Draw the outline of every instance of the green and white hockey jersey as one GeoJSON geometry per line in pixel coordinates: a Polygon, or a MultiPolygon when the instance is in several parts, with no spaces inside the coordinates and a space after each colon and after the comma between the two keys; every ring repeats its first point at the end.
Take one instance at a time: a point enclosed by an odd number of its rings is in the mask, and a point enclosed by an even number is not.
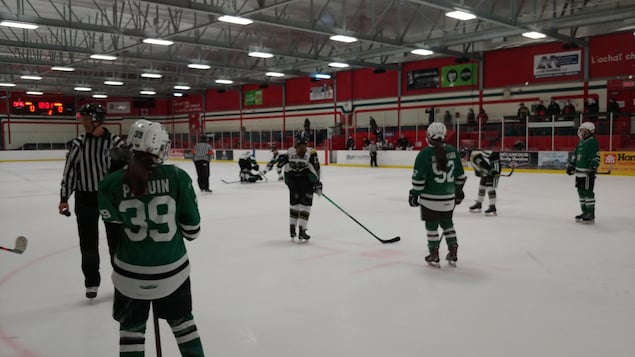
{"type": "Polygon", "coordinates": [[[167,296],[179,287],[189,276],[190,269],[189,262],[183,238],[193,241],[200,233],[200,217],[196,198],[189,175],[184,171],[172,165],[158,165],[153,168],[146,195],[140,198],[134,197],[124,179],[125,169],[119,170],[105,177],[99,186],[99,205],[100,213],[104,221],[123,224],[123,234],[117,245],[112,276],[115,287],[128,297],[139,299],[157,299],[167,296]]]}
{"type": "Polygon", "coordinates": [[[416,157],[412,177],[412,184],[413,188],[419,195],[418,202],[423,206],[433,211],[444,212],[453,211],[455,204],[455,194],[457,186],[462,187],[466,180],[466,176],[458,152],[454,146],[447,144],[443,144],[448,158],[447,171],[442,171],[437,168],[435,153],[433,146],[429,146],[421,150],[416,157]]]}
{"type": "Polygon", "coordinates": [[[600,162],[599,143],[595,136],[591,136],[587,138],[579,141],[576,147],[574,155],[575,175],[577,177],[586,177],[590,171],[595,170],[599,167],[600,162]]]}

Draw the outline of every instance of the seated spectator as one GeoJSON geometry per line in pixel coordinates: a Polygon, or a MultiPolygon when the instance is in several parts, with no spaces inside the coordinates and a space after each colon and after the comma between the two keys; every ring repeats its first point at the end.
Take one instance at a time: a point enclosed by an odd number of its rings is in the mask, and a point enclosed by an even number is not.
{"type": "Polygon", "coordinates": [[[401,135],[397,142],[397,149],[400,150],[407,150],[407,149],[410,145],[407,139],[404,135],[401,135]]]}
{"type": "Polygon", "coordinates": [[[617,114],[615,113],[619,113],[620,109],[619,104],[616,100],[615,98],[610,98],[607,107],[607,112],[617,114]]]}
{"type": "Polygon", "coordinates": [[[446,111],[443,118],[443,121],[446,126],[448,130],[452,128],[453,124],[452,117],[451,113],[448,111],[446,111]]]}
{"type": "Polygon", "coordinates": [[[366,137],[364,137],[363,140],[363,150],[366,150],[368,147],[370,143],[369,139],[366,137]]]}
{"type": "Polygon", "coordinates": [[[567,100],[567,102],[562,111],[565,120],[573,120],[575,117],[576,109],[574,105],[572,104],[570,100],[567,100]]]}
{"type": "Polygon", "coordinates": [[[477,125],[476,116],[472,108],[470,108],[468,109],[467,118],[467,125],[473,127],[477,125]]]}
{"type": "Polygon", "coordinates": [[[482,128],[483,127],[487,124],[488,118],[488,116],[484,109],[484,108],[481,107],[479,110],[478,117],[477,115],[477,120],[480,124],[482,128]]]}
{"type": "Polygon", "coordinates": [[[518,119],[521,121],[524,121],[529,116],[530,112],[528,108],[522,102],[519,104],[519,108],[517,112],[518,119]]]}
{"type": "Polygon", "coordinates": [[[349,136],[346,146],[347,150],[353,150],[355,149],[355,145],[354,140],[352,136],[349,136]]]}
{"type": "Polygon", "coordinates": [[[547,109],[545,106],[543,101],[541,100],[540,100],[538,105],[535,108],[534,115],[538,116],[544,119],[547,115],[547,109]]]}
{"type": "Polygon", "coordinates": [[[552,117],[556,117],[560,115],[561,113],[559,104],[553,99],[555,98],[551,98],[550,104],[547,108],[546,113],[550,121],[552,119],[552,117]]]}

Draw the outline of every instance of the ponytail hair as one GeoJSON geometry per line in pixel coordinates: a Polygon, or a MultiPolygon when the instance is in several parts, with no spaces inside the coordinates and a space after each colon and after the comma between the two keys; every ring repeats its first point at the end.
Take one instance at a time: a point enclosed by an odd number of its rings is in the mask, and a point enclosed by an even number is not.
{"type": "Polygon", "coordinates": [[[155,159],[153,155],[143,152],[135,151],[133,157],[129,162],[125,171],[123,182],[129,186],[131,191],[135,197],[143,197],[146,193],[148,184],[154,163],[155,163],[155,159]]]}
{"type": "Polygon", "coordinates": [[[433,147],[435,152],[436,164],[438,170],[445,172],[448,167],[448,159],[446,151],[442,140],[435,139],[437,140],[430,140],[430,142],[433,147]]]}

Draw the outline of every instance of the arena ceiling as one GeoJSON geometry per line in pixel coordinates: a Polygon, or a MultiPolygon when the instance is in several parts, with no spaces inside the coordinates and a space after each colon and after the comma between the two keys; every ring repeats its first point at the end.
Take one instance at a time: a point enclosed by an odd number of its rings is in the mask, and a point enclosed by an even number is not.
{"type": "Polygon", "coordinates": [[[16,84],[10,90],[22,91],[31,90],[70,94],[138,95],[140,90],[153,90],[160,96],[172,95],[175,85],[189,85],[190,91],[227,86],[214,81],[225,78],[234,82],[229,85],[279,83],[286,78],[341,71],[328,65],[333,62],[345,63],[352,68],[367,67],[381,69],[398,68],[399,63],[427,58],[411,53],[415,48],[434,51],[431,56],[453,56],[459,58],[480,58],[483,51],[541,42],[560,41],[565,46],[587,46],[587,36],[635,29],[635,1],[591,0],[465,0],[461,1],[425,0],[163,0],[147,1],[111,0],[0,0],[0,21],[14,21],[37,25],[37,30],[0,26],[0,83],[16,84]],[[465,21],[447,17],[446,13],[457,9],[475,15],[475,19],[465,21]],[[224,14],[254,21],[247,25],[237,25],[219,20],[224,14]],[[545,39],[531,40],[521,35],[529,30],[546,34],[545,39]],[[173,41],[172,45],[147,44],[143,41],[149,38],[173,41]],[[347,43],[331,40],[332,35],[355,37],[356,41],[347,43]],[[272,56],[268,58],[250,57],[249,52],[263,52],[272,56]],[[114,60],[92,59],[93,54],[112,55],[114,60]],[[188,68],[191,63],[210,66],[208,70],[188,68]],[[71,67],[73,72],[51,70],[54,66],[71,67]],[[284,77],[267,77],[266,72],[284,73],[284,77]],[[108,80],[124,82],[122,86],[105,85],[108,80]],[[142,77],[143,73],[161,74],[161,78],[142,77]],[[22,78],[23,75],[38,76],[40,80],[22,78]],[[76,91],[76,87],[91,88],[84,93],[76,91]]]}

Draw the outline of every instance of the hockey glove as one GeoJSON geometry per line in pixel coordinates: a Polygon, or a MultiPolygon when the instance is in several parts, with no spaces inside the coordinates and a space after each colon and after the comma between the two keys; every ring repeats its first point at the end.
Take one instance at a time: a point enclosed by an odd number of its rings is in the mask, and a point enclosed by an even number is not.
{"type": "Polygon", "coordinates": [[[259,164],[258,166],[257,164],[253,166],[253,168],[255,171],[259,171],[259,164]]]}
{"type": "Polygon", "coordinates": [[[465,196],[464,192],[461,188],[457,188],[456,192],[455,193],[455,203],[456,205],[460,205],[463,200],[464,200],[465,196]]]}
{"type": "Polygon", "coordinates": [[[571,176],[572,175],[575,173],[575,165],[573,163],[569,163],[567,166],[566,171],[567,175],[571,176]]]}
{"type": "Polygon", "coordinates": [[[409,204],[411,207],[415,207],[420,206],[419,202],[418,201],[419,195],[415,190],[411,189],[409,192],[409,204]]]}
{"type": "Polygon", "coordinates": [[[322,194],[322,192],[323,186],[321,182],[317,182],[319,183],[314,184],[313,188],[313,192],[319,196],[323,195],[322,194]]]}

